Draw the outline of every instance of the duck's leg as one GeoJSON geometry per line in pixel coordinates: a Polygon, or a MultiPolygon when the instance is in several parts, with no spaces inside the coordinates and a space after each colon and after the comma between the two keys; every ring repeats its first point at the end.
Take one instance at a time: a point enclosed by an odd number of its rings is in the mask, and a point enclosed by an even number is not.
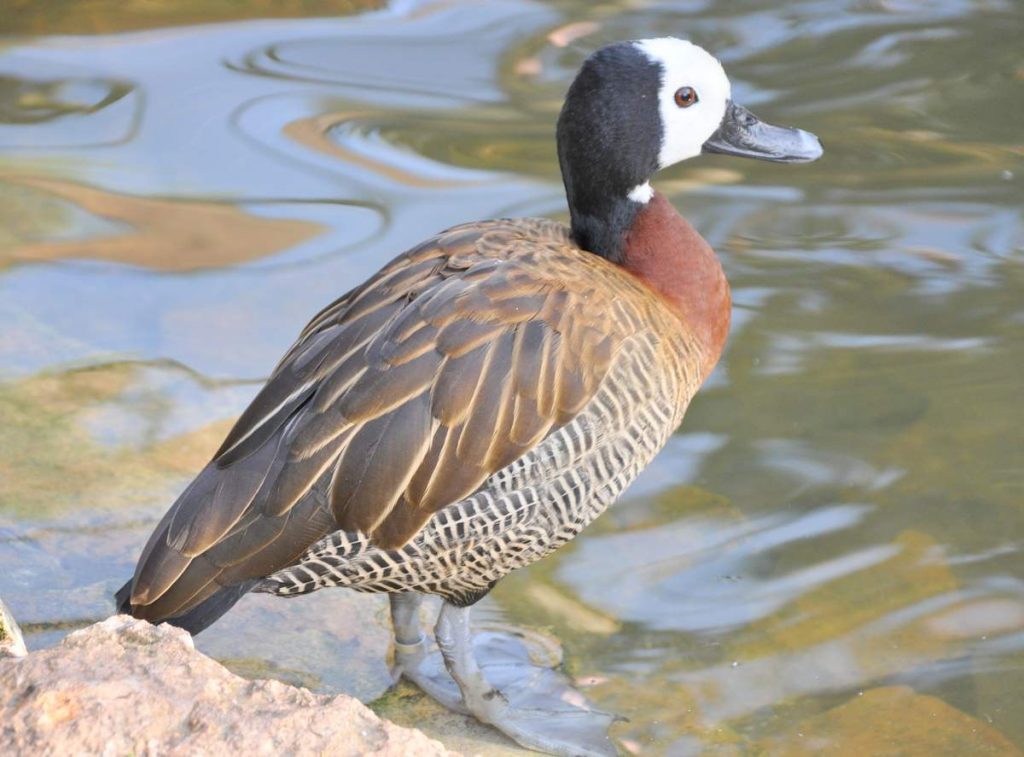
{"type": "Polygon", "coordinates": [[[391,621],[392,619],[394,637],[399,656],[404,653],[422,648],[425,641],[422,631],[419,618],[419,612],[422,601],[422,595],[413,592],[389,594],[391,621]]]}
{"type": "Polygon", "coordinates": [[[449,672],[461,691],[465,707],[478,719],[492,725],[523,746],[556,755],[581,755],[605,757],[618,754],[607,735],[607,728],[616,718],[611,715],[569,705],[559,699],[526,689],[517,691],[512,701],[488,682],[474,655],[468,607],[458,607],[444,602],[435,629],[436,639],[449,672]]]}
{"type": "Polygon", "coordinates": [[[459,688],[448,674],[437,652],[431,653],[420,623],[419,612],[423,596],[413,592],[389,594],[395,646],[395,665],[398,675],[403,676],[415,684],[427,694],[449,709],[464,714],[470,714],[463,702],[459,688]]]}

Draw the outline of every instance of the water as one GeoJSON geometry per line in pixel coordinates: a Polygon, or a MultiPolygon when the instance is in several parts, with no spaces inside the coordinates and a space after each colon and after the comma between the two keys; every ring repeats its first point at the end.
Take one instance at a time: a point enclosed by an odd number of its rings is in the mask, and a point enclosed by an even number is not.
{"type": "MultiPolygon", "coordinates": [[[[337,3],[71,3],[51,0],[24,6],[0,27],[0,319],[0,590],[36,649],[110,613],[110,594],[126,578],[153,523],[210,453],[292,338],[315,311],[412,243],[460,221],[509,215],[565,215],[551,135],[561,96],[584,54],[609,40],[670,34],[688,36],[719,54],[733,78],[735,98],[770,120],[804,127],[822,136],[827,157],[812,166],[791,167],[706,157],[663,172],[656,183],[718,249],[734,289],[734,327],[723,361],[668,447],[617,507],[565,550],[501,583],[481,615],[549,630],[563,642],[566,667],[599,705],[630,717],[614,731],[624,749],[649,753],[812,753],[830,745],[854,753],[1013,753],[1024,744],[1024,156],[1019,135],[1024,116],[1024,7],[988,0],[620,3],[402,3],[335,16],[337,3]]],[[[380,599],[335,591],[292,602],[252,597],[200,638],[200,646],[248,675],[269,675],[374,701],[388,688],[386,619],[380,599]]],[[[409,691],[376,704],[394,718],[442,732],[409,691]]],[[[481,730],[485,750],[504,743],[481,730]]]]}

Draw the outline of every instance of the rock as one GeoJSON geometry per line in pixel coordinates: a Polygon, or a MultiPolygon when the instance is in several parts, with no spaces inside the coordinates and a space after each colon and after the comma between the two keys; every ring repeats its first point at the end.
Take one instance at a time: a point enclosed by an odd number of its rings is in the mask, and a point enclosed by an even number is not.
{"type": "Polygon", "coordinates": [[[249,681],[239,677],[195,649],[191,637],[182,630],[119,615],[69,635],[59,647],[39,651],[19,660],[0,660],[0,754],[205,755],[247,754],[418,755],[453,754],[417,730],[400,727],[381,719],[357,700],[344,695],[326,696],[270,680],[249,681]]]}
{"type": "Polygon", "coordinates": [[[0,599],[0,658],[9,657],[25,657],[27,650],[19,626],[4,603],[0,599]]]}
{"type": "Polygon", "coordinates": [[[937,697],[919,693],[906,686],[887,686],[868,690],[836,707],[808,718],[790,730],[760,741],[751,751],[756,754],[768,754],[783,757],[807,757],[823,755],[927,755],[931,757],[957,757],[961,755],[1011,757],[1024,755],[1007,737],[989,724],[953,707],[937,697]]]}

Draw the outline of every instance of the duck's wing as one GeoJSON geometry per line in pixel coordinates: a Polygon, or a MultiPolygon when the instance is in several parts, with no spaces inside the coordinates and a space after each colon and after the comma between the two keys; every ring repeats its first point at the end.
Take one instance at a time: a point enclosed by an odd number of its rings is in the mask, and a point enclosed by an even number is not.
{"type": "Polygon", "coordinates": [[[579,412],[604,380],[614,355],[646,319],[596,278],[614,275],[609,264],[581,253],[569,244],[562,225],[536,220],[460,226],[414,249],[316,316],[238,421],[214,457],[168,511],[145,548],[135,574],[130,601],[134,614],[156,620],[178,617],[223,588],[269,574],[294,562],[310,545],[332,531],[364,532],[381,548],[406,543],[438,509],[472,494],[489,475],[509,464],[579,412]]]}

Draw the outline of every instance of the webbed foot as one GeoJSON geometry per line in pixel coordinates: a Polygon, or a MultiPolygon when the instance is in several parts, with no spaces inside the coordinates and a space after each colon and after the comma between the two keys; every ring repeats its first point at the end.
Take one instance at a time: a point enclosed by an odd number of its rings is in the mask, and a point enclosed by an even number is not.
{"type": "Polygon", "coordinates": [[[548,668],[541,668],[510,656],[500,640],[489,640],[488,646],[499,647],[486,666],[490,675],[485,676],[474,654],[468,619],[470,610],[445,603],[442,608],[436,627],[436,637],[448,672],[461,691],[463,708],[482,721],[490,724],[524,747],[556,755],[606,757],[619,753],[606,732],[617,716],[588,708],[584,699],[556,672],[548,668]]]}

